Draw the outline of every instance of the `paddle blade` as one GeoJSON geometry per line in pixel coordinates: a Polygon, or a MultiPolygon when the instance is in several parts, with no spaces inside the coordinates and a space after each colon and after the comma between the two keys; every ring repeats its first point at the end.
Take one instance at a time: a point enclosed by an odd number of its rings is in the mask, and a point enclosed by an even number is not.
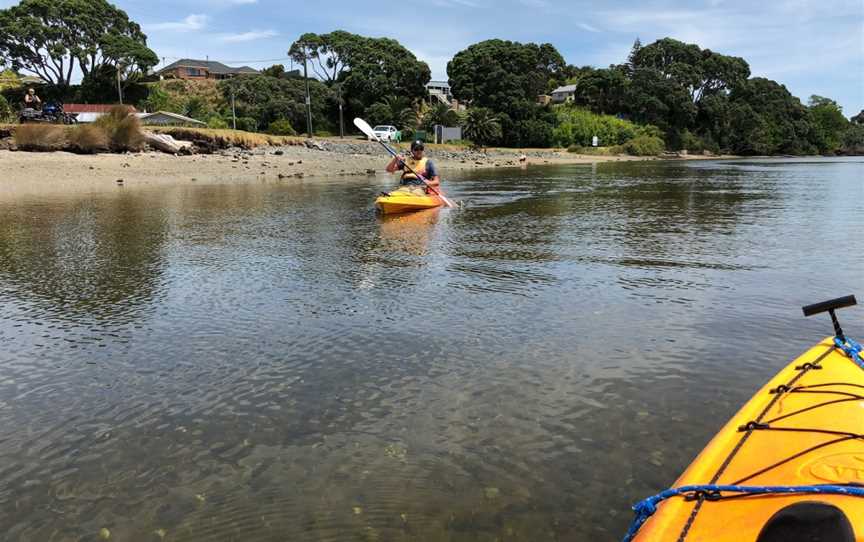
{"type": "Polygon", "coordinates": [[[378,137],[374,133],[373,129],[364,119],[360,118],[355,118],[353,122],[356,127],[368,137],[372,139],[377,141],[378,137]]]}

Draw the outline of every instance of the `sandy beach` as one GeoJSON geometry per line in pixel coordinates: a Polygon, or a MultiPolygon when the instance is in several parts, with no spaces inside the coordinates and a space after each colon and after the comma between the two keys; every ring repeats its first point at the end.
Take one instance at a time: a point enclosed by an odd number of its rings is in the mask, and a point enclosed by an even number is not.
{"type": "MultiPolygon", "coordinates": [[[[31,152],[0,150],[0,195],[12,195],[30,192],[96,190],[100,188],[112,189],[119,184],[126,186],[167,185],[197,183],[298,182],[348,176],[390,176],[383,170],[389,158],[379,146],[362,142],[321,141],[312,146],[261,147],[249,150],[229,149],[213,154],[177,156],[156,152],[84,155],[61,152],[31,152]]],[[[427,155],[435,161],[444,179],[454,171],[483,168],[522,167],[519,159],[522,152],[506,149],[490,149],[486,152],[441,147],[428,149],[427,155]]],[[[534,150],[525,152],[527,168],[545,165],[579,164],[646,159],[641,157],[581,155],[564,152],[534,150]]]]}

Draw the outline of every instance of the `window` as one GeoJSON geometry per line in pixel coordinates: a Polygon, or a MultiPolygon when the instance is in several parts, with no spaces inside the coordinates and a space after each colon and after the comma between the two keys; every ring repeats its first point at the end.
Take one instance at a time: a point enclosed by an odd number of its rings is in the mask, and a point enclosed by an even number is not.
{"type": "Polygon", "coordinates": [[[201,70],[198,68],[186,68],[186,74],[189,76],[201,76],[201,70]]]}

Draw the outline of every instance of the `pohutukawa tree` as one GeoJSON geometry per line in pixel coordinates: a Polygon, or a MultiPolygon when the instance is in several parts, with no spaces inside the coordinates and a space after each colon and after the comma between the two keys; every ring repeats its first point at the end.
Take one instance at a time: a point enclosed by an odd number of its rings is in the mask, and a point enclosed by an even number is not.
{"type": "Polygon", "coordinates": [[[158,63],[158,56],[146,46],[146,37],[139,25],[129,19],[127,13],[104,0],[22,0],[19,4],[0,11],[0,54],[14,69],[30,72],[59,87],[68,87],[77,66],[85,77],[110,69],[119,70],[123,79],[135,73],[141,73],[158,63]]]}

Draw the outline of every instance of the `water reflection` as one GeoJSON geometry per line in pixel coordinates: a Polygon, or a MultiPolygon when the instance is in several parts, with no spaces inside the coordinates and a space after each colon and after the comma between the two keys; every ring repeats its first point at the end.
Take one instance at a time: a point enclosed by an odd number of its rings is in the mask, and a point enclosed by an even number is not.
{"type": "Polygon", "coordinates": [[[372,210],[376,182],[347,179],[327,183],[200,186],[28,199],[0,204],[0,514],[0,532],[12,540],[93,539],[104,526],[116,540],[460,540],[615,539],[624,531],[631,502],[670,483],[694,454],[759,383],[829,329],[825,323],[799,319],[799,304],[861,289],[861,163],[783,165],[744,164],[626,164],[468,173],[447,186],[466,206],[378,220],[372,210]]]}

